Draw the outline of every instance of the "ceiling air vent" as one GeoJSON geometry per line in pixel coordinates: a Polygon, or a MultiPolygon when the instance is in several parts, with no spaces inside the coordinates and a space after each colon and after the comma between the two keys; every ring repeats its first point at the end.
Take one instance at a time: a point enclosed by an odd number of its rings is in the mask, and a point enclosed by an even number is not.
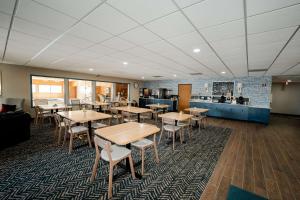
{"type": "Polygon", "coordinates": [[[199,72],[197,73],[190,73],[190,75],[194,76],[203,75],[203,73],[199,72]]]}
{"type": "Polygon", "coordinates": [[[154,78],[162,78],[164,76],[157,75],[155,76],[151,76],[154,78]]]}

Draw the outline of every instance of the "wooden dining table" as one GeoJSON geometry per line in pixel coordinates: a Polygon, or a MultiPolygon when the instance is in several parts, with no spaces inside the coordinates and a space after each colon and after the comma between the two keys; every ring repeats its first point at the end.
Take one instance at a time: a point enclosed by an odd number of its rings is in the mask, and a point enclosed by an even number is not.
{"type": "MultiPolygon", "coordinates": [[[[159,132],[161,130],[157,126],[149,124],[143,123],[131,122],[127,122],[129,123],[125,123],[99,129],[95,130],[95,134],[102,138],[118,145],[126,145],[126,148],[131,149],[131,143],[142,139],[151,135],[153,135],[159,132]]],[[[130,160],[126,159],[126,165],[125,167],[126,171],[130,172],[130,168],[129,161],[130,160]]],[[[140,178],[142,177],[140,174],[136,173],[136,177],[140,178]]]]}
{"type": "Polygon", "coordinates": [[[92,107],[93,110],[95,107],[98,107],[98,111],[101,112],[102,112],[102,107],[104,106],[108,106],[112,104],[108,102],[103,102],[95,101],[93,102],[86,102],[85,104],[93,106],[92,107]]]}
{"type": "Polygon", "coordinates": [[[55,104],[51,105],[38,105],[39,108],[45,111],[49,111],[49,109],[52,114],[55,112],[53,111],[58,112],[60,110],[68,108],[72,108],[73,107],[63,104],[55,104]]]}
{"type": "Polygon", "coordinates": [[[114,109],[121,111],[129,112],[130,113],[137,114],[138,120],[139,123],[140,121],[140,114],[143,113],[152,112],[152,110],[150,109],[137,107],[129,106],[124,106],[122,107],[117,107],[114,109]]]}
{"type": "Polygon", "coordinates": [[[167,119],[175,120],[175,126],[177,126],[178,121],[185,121],[193,117],[193,115],[187,114],[180,112],[169,112],[167,113],[166,113],[158,115],[158,117],[164,118],[167,119]]]}
{"type": "Polygon", "coordinates": [[[112,116],[108,114],[101,113],[91,110],[77,110],[75,111],[68,111],[56,112],[62,117],[68,119],[76,123],[88,123],[88,127],[90,135],[92,134],[91,122],[97,120],[110,119],[112,116]]]}
{"type": "Polygon", "coordinates": [[[147,104],[146,107],[158,109],[162,109],[163,111],[164,114],[166,110],[169,106],[170,108],[170,105],[164,104],[147,104]]]}
{"type": "Polygon", "coordinates": [[[189,112],[195,113],[199,114],[208,112],[210,110],[208,109],[203,108],[199,108],[193,107],[195,108],[188,108],[184,109],[184,111],[189,112]]]}

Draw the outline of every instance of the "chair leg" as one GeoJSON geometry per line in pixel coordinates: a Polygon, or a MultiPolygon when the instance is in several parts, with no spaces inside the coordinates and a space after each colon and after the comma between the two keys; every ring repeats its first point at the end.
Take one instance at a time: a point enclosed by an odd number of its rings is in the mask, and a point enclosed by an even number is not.
{"type": "Polygon", "coordinates": [[[62,127],[59,127],[58,134],[58,142],[57,142],[59,146],[61,139],[61,131],[62,127]]]}
{"type": "Polygon", "coordinates": [[[163,132],[163,128],[161,131],[160,137],[158,143],[158,145],[161,141],[162,136],[163,132]]]}
{"type": "Polygon", "coordinates": [[[145,150],[143,147],[141,151],[142,167],[141,174],[144,175],[144,166],[145,154],[145,150]]]}
{"type": "Polygon", "coordinates": [[[92,147],[91,143],[90,136],[89,132],[87,130],[87,137],[89,145],[89,147],[92,147]]]}
{"type": "Polygon", "coordinates": [[[156,134],[154,134],[153,137],[153,147],[155,155],[155,159],[157,163],[159,163],[158,150],[157,149],[156,138],[156,134]]]}
{"type": "Polygon", "coordinates": [[[173,133],[173,150],[175,150],[175,132],[171,132],[173,133]]]}
{"type": "Polygon", "coordinates": [[[73,146],[73,134],[70,134],[70,138],[69,149],[69,154],[71,154],[73,146]]]}
{"type": "Polygon", "coordinates": [[[127,157],[129,157],[129,161],[131,172],[133,179],[137,178],[135,176],[135,174],[134,167],[132,158],[131,154],[127,157]]]}
{"type": "MultiPolygon", "coordinates": [[[[97,169],[99,162],[100,158],[100,154],[96,154],[95,162],[93,166],[92,175],[90,179],[91,182],[95,180],[97,169]]],[[[97,148],[99,147],[94,147],[97,148]]]]}
{"type": "Polygon", "coordinates": [[[114,164],[110,163],[109,168],[109,179],[108,194],[108,195],[109,200],[112,196],[112,187],[113,173],[113,165],[114,164]]]}

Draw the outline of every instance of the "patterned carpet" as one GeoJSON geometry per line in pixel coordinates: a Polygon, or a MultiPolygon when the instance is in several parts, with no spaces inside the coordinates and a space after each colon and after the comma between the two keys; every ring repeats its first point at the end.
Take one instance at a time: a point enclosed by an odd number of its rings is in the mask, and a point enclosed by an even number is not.
{"type": "MultiPolygon", "coordinates": [[[[40,129],[32,127],[31,139],[13,147],[0,151],[0,199],[107,199],[108,173],[108,167],[107,163],[101,161],[101,168],[98,172],[96,179],[93,183],[89,182],[91,171],[95,156],[95,150],[85,145],[80,141],[75,144],[76,148],[70,156],[68,153],[67,146],[61,147],[53,144],[53,130],[50,126],[40,129]]],[[[200,134],[196,128],[190,141],[186,133],[186,144],[176,143],[176,150],[172,152],[172,145],[167,145],[165,139],[160,143],[158,151],[159,151],[160,163],[156,164],[153,158],[153,150],[147,150],[146,156],[145,169],[146,175],[140,180],[137,179],[133,180],[128,172],[113,181],[113,199],[199,199],[211,175],[215,165],[229,137],[231,130],[224,128],[208,126],[206,129],[202,129],[200,134]]],[[[140,156],[138,151],[133,150],[133,155],[135,162],[139,161],[140,156]]],[[[124,169],[118,168],[113,172],[116,174],[124,169]]],[[[137,166],[135,170],[140,172],[142,166],[137,166]]]]}

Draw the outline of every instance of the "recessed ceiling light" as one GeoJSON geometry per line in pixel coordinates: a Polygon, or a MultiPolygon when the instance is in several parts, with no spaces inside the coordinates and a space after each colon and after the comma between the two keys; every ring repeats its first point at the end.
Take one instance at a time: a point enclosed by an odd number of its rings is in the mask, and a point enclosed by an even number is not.
{"type": "Polygon", "coordinates": [[[144,76],[140,77],[143,79],[144,79],[144,76]]]}
{"type": "Polygon", "coordinates": [[[128,65],[128,62],[123,62],[123,65],[128,65]]]}
{"type": "Polygon", "coordinates": [[[193,50],[194,53],[199,53],[200,51],[200,49],[198,48],[196,48],[194,49],[193,50]]]}
{"type": "Polygon", "coordinates": [[[93,68],[89,68],[89,71],[94,71],[94,69],[93,68]]]}
{"type": "Polygon", "coordinates": [[[224,71],[222,71],[221,74],[226,74],[226,72],[224,71]]]}
{"type": "Polygon", "coordinates": [[[175,74],[172,76],[176,77],[178,75],[175,74]]]}

